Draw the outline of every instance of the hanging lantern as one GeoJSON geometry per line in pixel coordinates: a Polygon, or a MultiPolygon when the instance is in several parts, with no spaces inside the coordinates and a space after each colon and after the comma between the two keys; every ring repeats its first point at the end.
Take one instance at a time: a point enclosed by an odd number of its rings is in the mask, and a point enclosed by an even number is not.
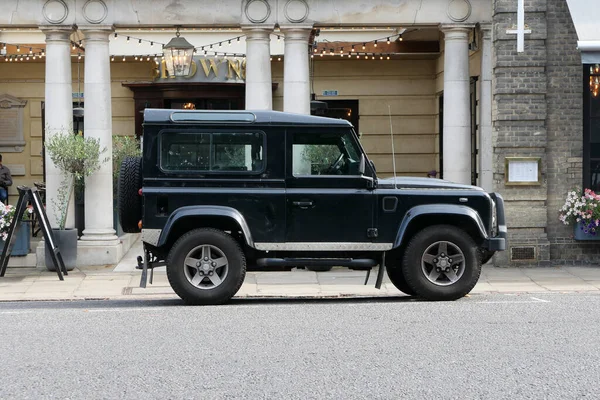
{"type": "Polygon", "coordinates": [[[189,75],[194,50],[194,46],[189,43],[186,39],[180,36],[179,27],[177,27],[176,36],[169,41],[164,47],[164,54],[168,73],[172,76],[185,76],[189,75]]]}

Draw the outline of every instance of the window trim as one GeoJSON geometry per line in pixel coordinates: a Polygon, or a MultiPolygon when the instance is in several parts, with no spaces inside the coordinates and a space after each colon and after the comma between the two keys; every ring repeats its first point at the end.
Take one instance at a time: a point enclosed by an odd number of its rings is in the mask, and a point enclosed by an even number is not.
{"type": "MultiPolygon", "coordinates": [[[[160,130],[157,135],[158,141],[157,151],[158,167],[161,172],[168,175],[239,175],[248,176],[261,175],[266,171],[267,157],[267,135],[265,131],[258,129],[243,130],[239,129],[177,129],[169,128],[160,130]],[[163,169],[163,162],[162,154],[163,144],[163,139],[164,135],[169,133],[200,134],[207,134],[211,135],[211,147],[212,145],[212,134],[258,133],[262,135],[262,158],[263,164],[261,170],[255,171],[238,171],[216,170],[181,170],[163,169]]],[[[212,152],[208,155],[212,158],[213,156],[212,152]]]]}

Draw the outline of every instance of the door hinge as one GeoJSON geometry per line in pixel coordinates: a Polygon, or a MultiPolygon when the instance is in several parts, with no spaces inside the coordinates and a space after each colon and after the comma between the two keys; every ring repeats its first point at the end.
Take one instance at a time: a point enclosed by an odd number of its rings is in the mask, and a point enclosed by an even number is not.
{"type": "Polygon", "coordinates": [[[378,236],[378,229],[376,228],[368,228],[367,231],[367,237],[370,238],[377,238],[378,236]]]}

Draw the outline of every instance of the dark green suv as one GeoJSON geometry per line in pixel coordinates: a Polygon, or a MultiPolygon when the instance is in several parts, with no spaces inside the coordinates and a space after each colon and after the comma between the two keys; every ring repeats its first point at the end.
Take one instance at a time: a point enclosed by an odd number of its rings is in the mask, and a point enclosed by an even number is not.
{"type": "Polygon", "coordinates": [[[146,109],[144,116],[143,151],[141,158],[127,158],[121,166],[119,189],[120,221],[125,232],[141,232],[145,252],[142,264],[145,269],[166,265],[169,280],[175,292],[189,304],[222,304],[234,296],[244,281],[247,264],[259,269],[292,266],[323,268],[338,266],[367,270],[379,265],[378,288],[386,269],[393,284],[404,293],[432,300],[454,300],[470,292],[478,280],[482,266],[495,252],[506,248],[506,230],[502,197],[476,187],[427,178],[378,179],[373,163],[368,160],[351,125],[343,120],[270,111],[197,111],[146,109]]]}

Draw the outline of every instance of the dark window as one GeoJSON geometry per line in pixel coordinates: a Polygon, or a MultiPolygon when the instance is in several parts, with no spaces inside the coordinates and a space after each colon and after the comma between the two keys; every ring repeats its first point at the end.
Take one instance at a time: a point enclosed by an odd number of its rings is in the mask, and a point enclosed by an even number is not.
{"type": "Polygon", "coordinates": [[[262,172],[264,168],[264,132],[230,133],[193,133],[163,132],[161,136],[161,157],[160,166],[163,171],[222,172],[262,172]]]}
{"type": "Polygon", "coordinates": [[[294,176],[313,175],[359,175],[359,171],[360,153],[356,142],[351,132],[349,131],[345,133],[309,133],[305,134],[299,133],[294,134],[292,159],[294,176]]]}
{"type": "Polygon", "coordinates": [[[597,84],[600,80],[600,69],[595,65],[585,64],[583,74],[584,80],[583,85],[584,97],[584,119],[583,123],[584,131],[583,154],[583,183],[584,187],[589,188],[597,192],[600,192],[600,95],[597,84]]]}

